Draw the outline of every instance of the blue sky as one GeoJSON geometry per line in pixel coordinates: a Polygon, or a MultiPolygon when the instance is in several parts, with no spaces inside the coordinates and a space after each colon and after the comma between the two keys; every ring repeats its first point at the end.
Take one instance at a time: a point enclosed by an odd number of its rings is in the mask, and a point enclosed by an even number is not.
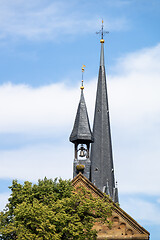
{"type": "Polygon", "coordinates": [[[84,77],[85,95],[91,125],[93,120],[94,106],[97,78],[99,65],[100,43],[100,37],[94,33],[101,28],[101,21],[103,17],[105,30],[111,32],[105,36],[105,61],[106,65],[111,121],[114,161],[116,176],[118,182],[121,207],[126,211],[151,233],[151,239],[159,240],[160,228],[160,177],[159,173],[160,165],[160,149],[159,144],[160,120],[160,32],[159,28],[160,16],[160,0],[128,0],[74,1],[10,0],[0,0],[0,161],[1,165],[0,174],[0,207],[4,209],[9,193],[8,187],[15,178],[22,182],[26,180],[35,181],[46,176],[51,179],[60,176],[64,178],[72,178],[73,147],[68,139],[71,132],[80,95],[81,73],[82,64],[86,65],[84,77]]]}

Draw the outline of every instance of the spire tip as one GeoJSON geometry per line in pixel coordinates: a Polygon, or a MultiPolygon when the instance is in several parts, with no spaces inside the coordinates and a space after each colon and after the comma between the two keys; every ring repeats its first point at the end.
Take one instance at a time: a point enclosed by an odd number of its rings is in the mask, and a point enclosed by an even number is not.
{"type": "Polygon", "coordinates": [[[82,84],[80,88],[82,91],[84,88],[83,83],[83,79],[84,67],[87,67],[84,65],[83,64],[81,70],[82,68],[82,84]]]}
{"type": "Polygon", "coordinates": [[[104,31],[104,23],[103,25],[104,22],[102,18],[102,21],[101,30],[95,33],[97,34],[101,34],[101,38],[100,43],[104,43],[105,42],[103,36],[104,38],[104,34],[110,33],[108,31],[104,31]]]}

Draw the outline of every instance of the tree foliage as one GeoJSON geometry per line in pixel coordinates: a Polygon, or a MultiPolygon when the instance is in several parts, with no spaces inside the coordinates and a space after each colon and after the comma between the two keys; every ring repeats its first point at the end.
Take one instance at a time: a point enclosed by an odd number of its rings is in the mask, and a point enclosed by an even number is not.
{"type": "Polygon", "coordinates": [[[96,239],[96,232],[93,228],[95,221],[107,222],[110,225],[108,218],[111,214],[111,207],[112,207],[106,199],[96,198],[92,196],[92,194],[81,187],[75,191],[70,181],[60,179],[59,182],[57,179],[53,180],[45,178],[44,180],[39,180],[37,185],[27,181],[22,185],[17,182],[17,180],[14,180],[11,187],[11,195],[6,206],[5,210],[0,213],[0,239],[7,240],[27,240],[48,240],[55,239],[53,240],[68,239],[96,239]]]}

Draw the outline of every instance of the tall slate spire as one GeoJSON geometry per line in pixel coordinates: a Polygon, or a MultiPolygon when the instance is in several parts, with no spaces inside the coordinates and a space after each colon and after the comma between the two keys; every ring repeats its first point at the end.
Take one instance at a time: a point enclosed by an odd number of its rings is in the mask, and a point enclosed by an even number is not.
{"type": "MultiPolygon", "coordinates": [[[[102,37],[100,41],[101,42],[101,46],[100,63],[98,80],[96,100],[94,119],[93,130],[94,142],[91,147],[91,182],[97,186],[101,191],[108,193],[113,200],[115,199],[115,193],[117,194],[118,191],[115,187],[114,168],[113,164],[112,147],[111,139],[110,120],[109,115],[108,96],[107,91],[106,78],[104,60],[104,44],[103,33],[104,35],[103,28],[103,20],[102,23],[102,29],[101,31],[102,37]]],[[[118,195],[115,200],[118,201],[118,195]]]]}

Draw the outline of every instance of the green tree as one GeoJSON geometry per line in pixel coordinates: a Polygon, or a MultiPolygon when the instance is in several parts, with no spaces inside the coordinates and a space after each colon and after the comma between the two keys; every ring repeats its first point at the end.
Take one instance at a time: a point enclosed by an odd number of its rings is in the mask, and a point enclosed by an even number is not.
{"type": "Polygon", "coordinates": [[[7,240],[27,240],[48,240],[55,239],[53,240],[66,239],[96,239],[97,234],[93,227],[95,221],[107,222],[110,225],[108,218],[111,214],[111,210],[112,206],[106,198],[96,198],[88,191],[81,187],[74,191],[71,181],[65,180],[53,180],[45,178],[44,180],[39,180],[37,185],[27,181],[22,185],[17,182],[17,180],[14,180],[11,187],[11,195],[4,211],[0,212],[0,239],[7,240]]]}

